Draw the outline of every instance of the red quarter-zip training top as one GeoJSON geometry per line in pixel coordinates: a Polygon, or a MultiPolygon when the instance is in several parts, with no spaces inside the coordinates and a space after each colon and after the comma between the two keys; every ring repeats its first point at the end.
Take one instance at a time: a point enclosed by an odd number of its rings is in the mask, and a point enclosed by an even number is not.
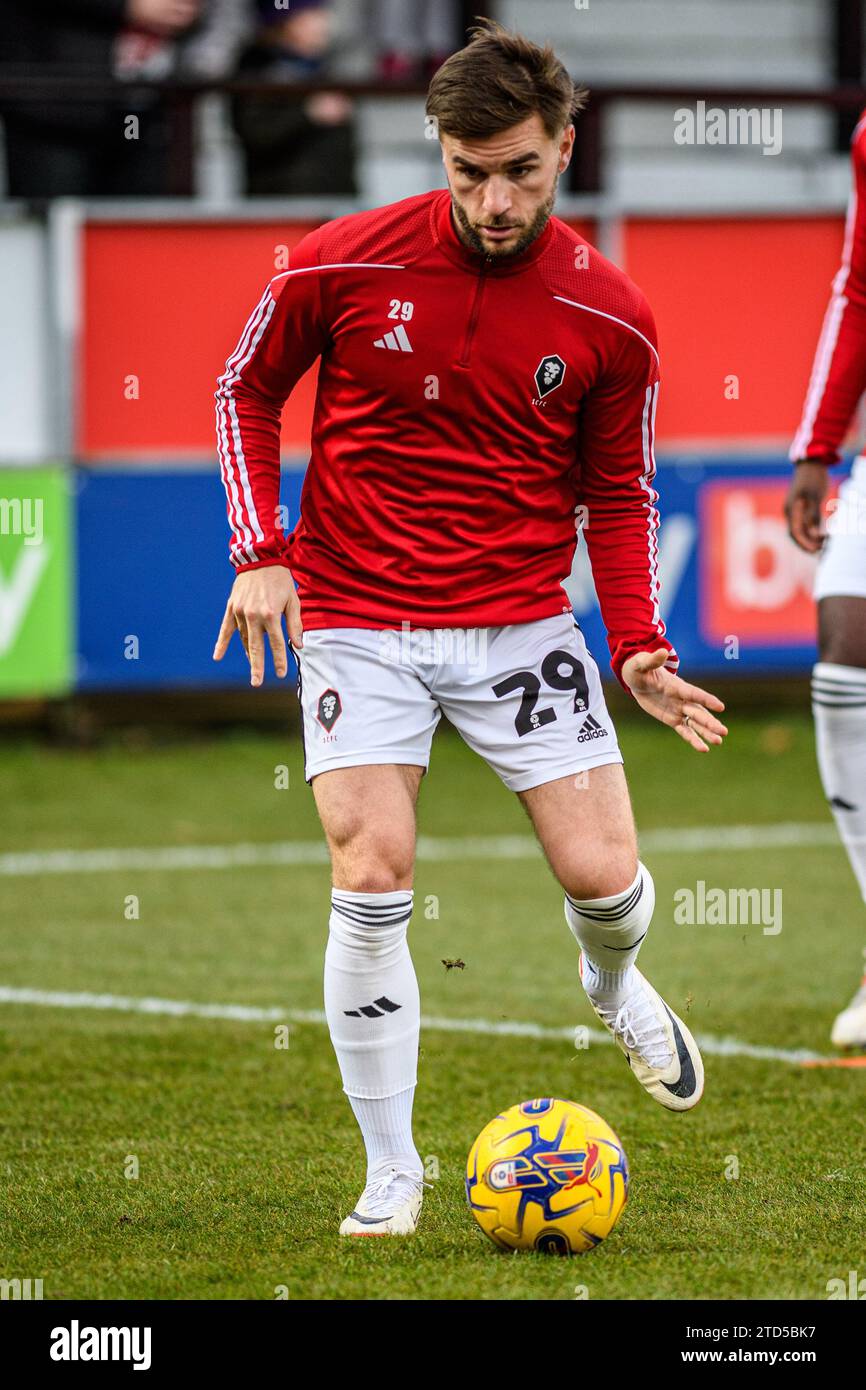
{"type": "Polygon", "coordinates": [[[654,320],[645,298],[629,278],[556,217],[520,255],[499,260],[475,253],[460,242],[446,189],[337,219],[309,233],[292,251],[289,270],[270,281],[218,383],[217,410],[219,453],[232,531],[231,558],[238,570],[276,564],[289,566],[298,584],[304,629],[335,627],[475,627],[523,623],[571,610],[562,582],[569,574],[581,521],[617,676],[633,651],[667,648],[671,670],[677,663],[659,614],[654,435],[659,369],[654,320]],[[302,490],[300,521],[287,537],[279,524],[279,427],[281,407],[297,381],[318,357],[319,369],[309,465],[302,490]]]}

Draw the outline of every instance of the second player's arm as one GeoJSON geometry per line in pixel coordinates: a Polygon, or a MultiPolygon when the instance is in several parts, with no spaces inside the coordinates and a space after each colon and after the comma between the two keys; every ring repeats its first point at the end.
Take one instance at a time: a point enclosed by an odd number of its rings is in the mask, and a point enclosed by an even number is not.
{"type": "Polygon", "coordinates": [[[824,504],[829,487],[828,467],[840,461],[840,448],[866,386],[866,129],[862,117],[852,144],[852,193],[849,204],[841,266],[833,281],[832,291],[815,355],[802,418],[789,455],[796,466],[785,504],[790,537],[806,552],[817,553],[825,540],[824,504]]]}

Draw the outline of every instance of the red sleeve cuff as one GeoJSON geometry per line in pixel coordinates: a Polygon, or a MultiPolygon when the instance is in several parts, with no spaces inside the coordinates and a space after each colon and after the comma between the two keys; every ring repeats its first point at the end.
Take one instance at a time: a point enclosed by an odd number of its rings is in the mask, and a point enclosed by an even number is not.
{"type": "Polygon", "coordinates": [[[819,464],[829,468],[837,464],[841,461],[841,455],[837,452],[832,451],[814,455],[806,454],[792,460],[795,466],[801,462],[806,463],[819,464]]]}
{"type": "Polygon", "coordinates": [[[255,562],[235,566],[236,572],[240,573],[261,568],[278,566],[290,569],[290,564],[287,556],[284,552],[280,554],[263,558],[255,562]]]}

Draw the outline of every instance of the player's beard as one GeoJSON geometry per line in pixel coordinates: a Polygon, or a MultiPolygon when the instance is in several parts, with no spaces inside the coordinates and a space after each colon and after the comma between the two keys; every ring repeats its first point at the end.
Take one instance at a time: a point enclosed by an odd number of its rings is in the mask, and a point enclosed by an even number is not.
{"type": "MultiPolygon", "coordinates": [[[[479,254],[487,257],[503,259],[519,255],[529,247],[544,230],[553,212],[559,180],[558,173],[548,197],[539,205],[530,223],[526,224],[513,246],[505,248],[486,245],[465,211],[452,192],[452,205],[459,232],[464,243],[479,254]]],[[[492,227],[512,225],[504,218],[489,221],[483,225],[492,227]]]]}

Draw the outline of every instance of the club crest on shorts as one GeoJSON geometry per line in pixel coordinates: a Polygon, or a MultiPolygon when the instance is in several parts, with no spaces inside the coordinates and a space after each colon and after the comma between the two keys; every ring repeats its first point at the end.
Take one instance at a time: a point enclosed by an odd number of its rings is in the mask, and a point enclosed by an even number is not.
{"type": "Polygon", "coordinates": [[[326,731],[330,732],[342,712],[342,705],[339,692],[332,688],[328,688],[320,696],[318,701],[316,717],[326,731]]]}
{"type": "Polygon", "coordinates": [[[538,398],[543,399],[559,386],[564,378],[566,365],[562,358],[557,354],[549,354],[542,359],[535,373],[534,378],[538,398]]]}

